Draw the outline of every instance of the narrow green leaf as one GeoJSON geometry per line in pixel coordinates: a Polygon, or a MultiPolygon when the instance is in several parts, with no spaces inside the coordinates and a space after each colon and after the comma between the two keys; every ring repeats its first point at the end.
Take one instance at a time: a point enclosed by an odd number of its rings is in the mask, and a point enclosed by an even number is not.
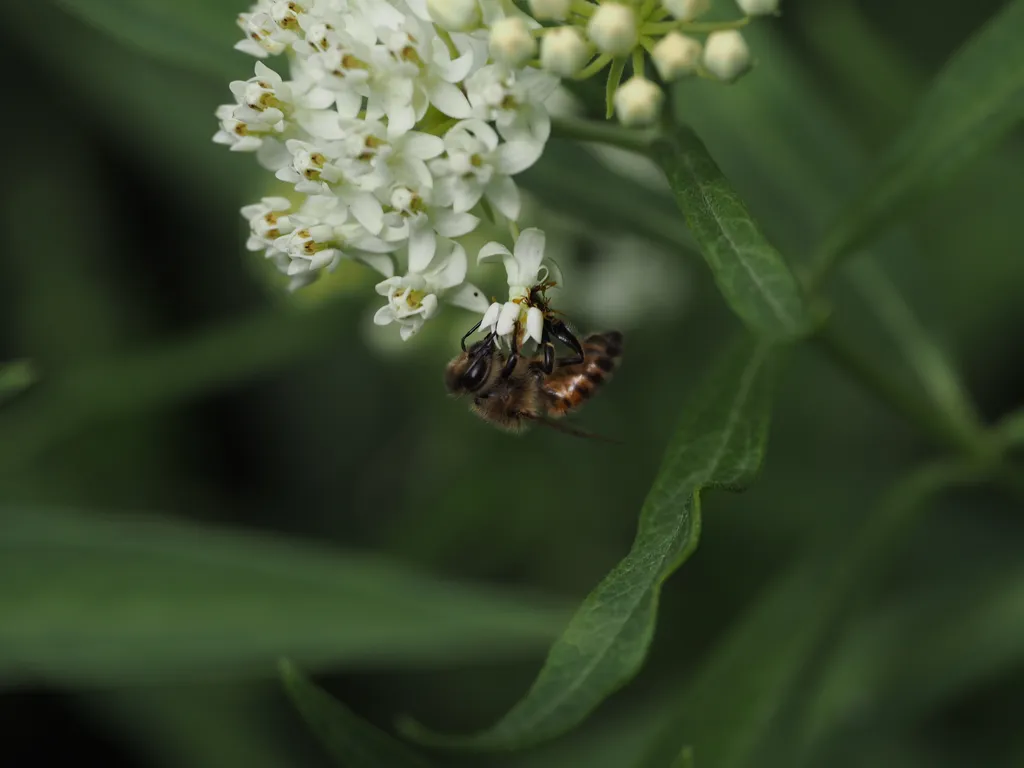
{"type": "Polygon", "coordinates": [[[242,38],[242,32],[235,24],[239,11],[245,10],[246,3],[238,3],[233,0],[176,0],[169,2],[158,0],[57,0],[57,5],[122,44],[153,57],[197,71],[224,76],[237,72],[242,79],[247,68],[244,56],[232,50],[234,43],[242,38]]]}
{"type": "Polygon", "coordinates": [[[768,433],[773,354],[768,346],[744,342],[729,349],[682,411],[683,416],[641,512],[638,532],[630,552],[583,602],[560,639],[552,646],[545,664],[529,692],[497,724],[477,734],[461,737],[438,736],[413,723],[406,723],[407,732],[417,740],[442,746],[483,750],[516,749],[557,736],[584,720],[606,697],[630,680],[642,665],[653,634],[660,586],[697,547],[700,525],[700,499],[703,488],[743,489],[752,481],[760,466],[768,433]]]}
{"type": "Polygon", "coordinates": [[[816,663],[824,643],[857,594],[874,586],[893,554],[919,521],[927,501],[949,486],[979,481],[979,469],[971,464],[937,462],[916,470],[899,483],[853,532],[833,536],[818,545],[767,588],[716,647],[666,723],[662,734],[639,765],[643,768],[661,768],[677,754],[681,744],[692,746],[696,759],[707,768],[796,764],[784,750],[797,748],[782,736],[784,717],[790,712],[807,671],[816,663]],[[767,739],[783,752],[775,753],[763,747],[767,739]]]}
{"type": "Polygon", "coordinates": [[[566,614],[491,590],[446,583],[373,556],[335,551],[312,545],[236,531],[211,529],[168,520],[3,509],[0,513],[0,680],[46,679],[66,683],[271,674],[278,659],[286,655],[305,664],[361,666],[464,661],[467,655],[493,656],[547,644],[566,614]]]}
{"type": "Polygon", "coordinates": [[[360,718],[309,680],[289,661],[282,661],[280,666],[282,681],[286,691],[312,733],[319,739],[327,751],[344,768],[426,768],[430,764],[399,741],[360,718]]]}
{"type": "Polygon", "coordinates": [[[816,272],[821,273],[871,237],[921,195],[932,190],[1002,138],[1024,115],[1024,47],[1020,44],[1024,31],[1024,0],[1013,0],[976,32],[950,60],[932,82],[912,118],[879,162],[878,170],[830,230],[816,256],[816,272]]]}
{"type": "Polygon", "coordinates": [[[653,150],[654,156],[666,173],[677,203],[713,274],[718,287],[733,310],[756,335],[773,339],[792,339],[809,330],[810,322],[797,281],[779,253],[766,239],[748,213],[743,203],[696,134],[687,127],[678,127],[672,136],[655,143],[653,150]]]}

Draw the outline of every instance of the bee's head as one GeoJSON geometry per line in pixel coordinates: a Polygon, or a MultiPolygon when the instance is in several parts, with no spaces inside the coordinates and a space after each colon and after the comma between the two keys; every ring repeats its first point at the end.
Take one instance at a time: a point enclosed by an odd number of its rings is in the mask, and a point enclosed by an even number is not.
{"type": "Polygon", "coordinates": [[[445,383],[448,390],[451,394],[460,395],[477,391],[489,380],[497,346],[492,336],[478,342],[465,351],[461,353],[447,365],[445,373],[445,383]]]}

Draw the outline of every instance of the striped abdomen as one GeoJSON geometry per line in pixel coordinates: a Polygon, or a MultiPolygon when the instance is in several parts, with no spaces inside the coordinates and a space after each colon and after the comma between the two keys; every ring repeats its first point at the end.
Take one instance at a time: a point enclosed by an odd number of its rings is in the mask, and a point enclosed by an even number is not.
{"type": "Polygon", "coordinates": [[[605,333],[593,334],[583,340],[584,361],[579,364],[557,368],[544,378],[543,387],[547,403],[548,416],[560,417],[578,408],[595,394],[598,389],[607,381],[618,364],[622,353],[622,334],[617,331],[610,331],[605,333]]]}

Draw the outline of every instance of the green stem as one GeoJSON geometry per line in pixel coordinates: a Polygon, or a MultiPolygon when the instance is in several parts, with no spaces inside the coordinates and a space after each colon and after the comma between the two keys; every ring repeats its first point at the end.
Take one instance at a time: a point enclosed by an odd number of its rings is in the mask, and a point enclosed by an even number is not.
{"type": "Polygon", "coordinates": [[[632,56],[632,72],[634,77],[644,77],[644,52],[643,48],[638,46],[634,50],[632,56]]]}
{"type": "Polygon", "coordinates": [[[750,23],[750,17],[744,17],[740,19],[724,22],[687,22],[675,21],[649,22],[641,26],[640,34],[665,34],[675,30],[686,33],[704,34],[719,31],[738,29],[745,27],[750,23]]]}
{"type": "Polygon", "coordinates": [[[560,117],[552,117],[552,135],[557,138],[604,144],[642,153],[647,151],[660,134],[659,130],[655,128],[644,129],[628,128],[615,123],[560,117]]]}
{"type": "Polygon", "coordinates": [[[608,54],[601,54],[591,62],[572,78],[578,80],[584,80],[589,78],[601,71],[613,58],[608,54]]]}
{"type": "Polygon", "coordinates": [[[570,7],[572,11],[586,18],[591,17],[596,10],[597,6],[585,0],[573,0],[570,7]]]}

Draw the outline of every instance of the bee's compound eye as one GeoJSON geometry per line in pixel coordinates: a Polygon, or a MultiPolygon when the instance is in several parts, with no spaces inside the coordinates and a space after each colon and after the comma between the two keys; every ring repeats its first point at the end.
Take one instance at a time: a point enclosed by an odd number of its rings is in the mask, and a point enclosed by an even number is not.
{"type": "Polygon", "coordinates": [[[483,385],[489,371],[490,361],[489,357],[481,357],[470,366],[462,377],[462,383],[465,388],[470,391],[474,391],[483,385]]]}

